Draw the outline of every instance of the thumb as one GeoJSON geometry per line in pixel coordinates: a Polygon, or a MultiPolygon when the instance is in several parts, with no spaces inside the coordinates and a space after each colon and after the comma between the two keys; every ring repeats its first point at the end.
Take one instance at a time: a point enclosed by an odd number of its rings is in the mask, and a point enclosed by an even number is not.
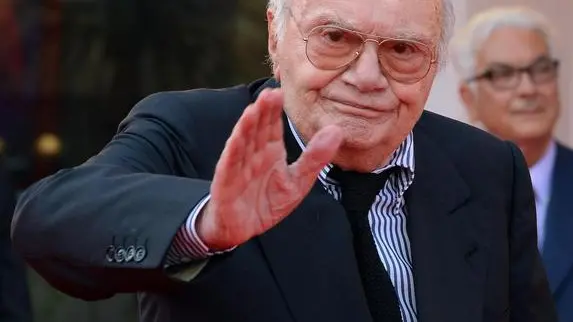
{"type": "Polygon", "coordinates": [[[290,165],[290,172],[296,184],[303,189],[310,188],[315,181],[319,173],[335,156],[342,142],[343,138],[342,130],[338,126],[330,125],[317,132],[312,138],[306,148],[297,161],[290,165]]]}

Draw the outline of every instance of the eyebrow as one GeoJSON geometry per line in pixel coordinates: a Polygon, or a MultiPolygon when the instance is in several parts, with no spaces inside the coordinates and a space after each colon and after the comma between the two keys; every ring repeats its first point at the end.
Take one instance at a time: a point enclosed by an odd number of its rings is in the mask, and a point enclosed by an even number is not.
{"type": "Polygon", "coordinates": [[[348,29],[355,30],[351,25],[347,23],[337,15],[332,13],[323,11],[321,13],[304,17],[303,19],[307,20],[307,24],[310,24],[312,28],[316,26],[325,25],[332,25],[348,29]]]}
{"type": "Polygon", "coordinates": [[[518,68],[529,67],[542,62],[552,61],[555,59],[552,59],[549,54],[544,54],[539,56],[526,66],[516,66],[510,63],[502,62],[492,62],[488,64],[485,70],[488,71],[486,70],[497,68],[518,68]]]}
{"type": "Polygon", "coordinates": [[[423,34],[415,32],[408,30],[397,30],[399,31],[394,34],[393,38],[397,38],[404,39],[412,40],[427,44],[432,44],[434,43],[434,39],[428,34],[423,34]]]}
{"type": "Polygon", "coordinates": [[[331,25],[347,29],[366,35],[382,38],[392,38],[408,40],[412,40],[430,45],[434,44],[433,38],[428,34],[418,33],[413,31],[400,28],[392,33],[383,36],[374,34],[368,34],[360,31],[352,24],[346,21],[336,14],[326,11],[306,17],[307,21],[306,24],[310,25],[307,31],[317,26],[326,25],[331,25]]]}

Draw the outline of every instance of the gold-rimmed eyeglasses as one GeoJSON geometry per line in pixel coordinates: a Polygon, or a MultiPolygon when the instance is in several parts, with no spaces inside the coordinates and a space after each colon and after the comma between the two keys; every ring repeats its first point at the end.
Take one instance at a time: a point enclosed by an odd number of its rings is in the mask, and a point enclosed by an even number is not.
{"type": "Polygon", "coordinates": [[[436,63],[436,56],[431,48],[426,44],[415,40],[377,37],[334,25],[320,25],[311,29],[306,36],[301,30],[298,23],[294,17],[291,10],[288,10],[306,44],[306,56],[310,63],[318,69],[327,70],[335,70],[347,67],[357,59],[362,54],[366,42],[372,42],[378,45],[378,57],[381,68],[386,75],[399,82],[409,84],[418,82],[426,76],[430,70],[432,64],[436,63]]]}

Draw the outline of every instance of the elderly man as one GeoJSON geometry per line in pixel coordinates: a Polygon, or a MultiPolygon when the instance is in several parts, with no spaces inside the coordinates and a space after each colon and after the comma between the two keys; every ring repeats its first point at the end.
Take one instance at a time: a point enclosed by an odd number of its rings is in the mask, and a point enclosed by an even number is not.
{"type": "Polygon", "coordinates": [[[573,200],[570,196],[573,185],[573,151],[556,141],[553,135],[560,107],[557,77],[559,63],[554,56],[549,25],[545,18],[537,12],[522,7],[502,7],[488,10],[475,16],[453,40],[455,59],[464,77],[460,85],[460,93],[472,120],[500,138],[515,142],[523,153],[528,164],[534,189],[537,212],[538,241],[559,315],[561,321],[573,321],[573,235],[573,200]]]}
{"type": "Polygon", "coordinates": [[[202,90],[156,94],[140,102],[120,125],[119,132],[101,152],[83,164],[48,177],[26,190],[17,207],[12,236],[16,246],[38,272],[62,292],[91,301],[123,292],[140,292],[141,321],[426,321],[430,322],[555,321],[549,290],[536,246],[534,204],[527,168],[518,148],[463,124],[423,111],[453,21],[451,4],[444,0],[272,0],[269,4],[269,50],[274,78],[223,90],[202,90]]]}

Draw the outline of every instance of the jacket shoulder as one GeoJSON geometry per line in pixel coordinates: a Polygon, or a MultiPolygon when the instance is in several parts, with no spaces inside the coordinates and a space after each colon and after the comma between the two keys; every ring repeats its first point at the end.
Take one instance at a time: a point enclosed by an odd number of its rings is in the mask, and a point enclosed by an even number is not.
{"type": "Polygon", "coordinates": [[[527,169],[523,156],[515,144],[498,138],[474,126],[431,112],[425,112],[416,127],[431,139],[453,164],[459,173],[474,190],[482,190],[488,187],[505,187],[514,180],[513,174],[517,165],[521,169],[527,169]]]}
{"type": "Polygon", "coordinates": [[[213,126],[213,122],[220,123],[225,123],[234,124],[238,119],[246,107],[250,102],[250,94],[246,85],[240,85],[232,87],[217,89],[211,89],[205,88],[182,91],[172,91],[155,93],[144,98],[133,107],[119,126],[120,131],[136,119],[149,119],[168,124],[177,128],[181,126],[188,128],[191,126],[199,126],[206,125],[213,126]]]}
{"type": "Polygon", "coordinates": [[[422,116],[416,127],[419,128],[431,137],[453,157],[465,155],[473,156],[478,155],[483,156],[484,151],[488,155],[507,154],[508,148],[508,142],[500,139],[489,133],[476,127],[460,121],[428,111],[425,111],[422,116]]]}
{"type": "Polygon", "coordinates": [[[233,87],[218,89],[209,89],[205,88],[182,91],[159,92],[148,96],[137,103],[119,124],[116,137],[128,135],[138,137],[151,144],[155,150],[158,145],[167,146],[172,150],[182,152],[184,157],[192,160],[196,170],[208,173],[213,169],[226,142],[244,110],[251,103],[251,95],[247,86],[241,85],[233,87]]]}
{"type": "Polygon", "coordinates": [[[557,145],[558,150],[557,150],[559,155],[560,154],[565,158],[568,160],[571,160],[573,163],[573,148],[571,148],[560,142],[558,142],[557,145]]]}

